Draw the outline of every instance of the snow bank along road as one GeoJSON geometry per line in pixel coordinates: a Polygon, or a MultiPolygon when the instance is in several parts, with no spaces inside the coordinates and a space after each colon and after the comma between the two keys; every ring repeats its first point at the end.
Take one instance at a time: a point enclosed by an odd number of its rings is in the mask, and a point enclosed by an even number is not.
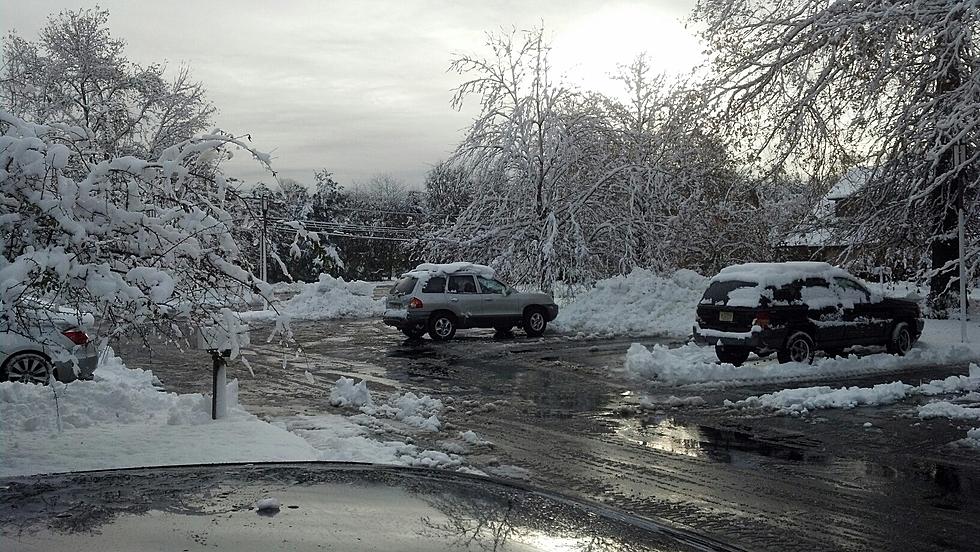
{"type": "MultiPolygon", "coordinates": [[[[933,380],[968,375],[968,362],[902,362],[883,370],[821,370],[779,378],[760,360],[747,367],[768,375],[732,383],[660,383],[638,380],[624,370],[625,352],[634,341],[651,348],[663,339],[570,339],[550,334],[541,339],[493,339],[487,331],[463,332],[451,343],[410,343],[373,320],[293,322],[301,354],[264,343],[260,328],[252,336],[263,350],[251,360],[255,375],[240,367],[229,376],[240,378],[240,403],[264,419],[295,424],[296,417],[354,412],[329,405],[334,382],[341,376],[365,381],[372,392],[427,394],[444,402],[440,417],[443,432],[414,432],[410,439],[421,449],[438,449],[453,430],[474,430],[481,440],[471,446],[465,461],[472,469],[531,482],[698,531],[751,550],[976,550],[980,526],[980,452],[963,439],[980,421],[920,415],[920,406],[942,399],[967,412],[980,401],[968,377],[922,386],[933,380]],[[840,407],[842,403],[820,397],[874,396],[874,406],[840,407]],[[873,386],[897,381],[915,387],[885,388],[873,386]],[[785,392],[781,390],[816,386],[834,389],[785,392]],[[834,391],[842,387],[859,387],[859,391],[834,391]]],[[[205,355],[159,347],[148,360],[144,348],[116,347],[128,364],[154,370],[169,391],[209,392],[209,366],[205,355]]]]}

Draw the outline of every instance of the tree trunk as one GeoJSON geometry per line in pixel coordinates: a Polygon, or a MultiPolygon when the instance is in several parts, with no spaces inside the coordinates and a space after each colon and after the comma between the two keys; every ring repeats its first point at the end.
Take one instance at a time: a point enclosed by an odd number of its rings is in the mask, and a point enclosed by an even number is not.
{"type": "MultiPolygon", "coordinates": [[[[961,171],[935,190],[930,198],[937,217],[929,246],[931,275],[928,303],[934,315],[945,319],[959,305],[958,271],[956,263],[959,255],[957,198],[964,185],[965,176],[961,171]]],[[[962,84],[963,77],[961,73],[963,60],[956,58],[949,60],[948,70],[936,80],[936,88],[937,97],[955,90],[962,84]]],[[[946,174],[956,170],[954,155],[955,146],[946,149],[940,160],[938,175],[946,174]]],[[[943,52],[947,44],[943,37],[939,37],[936,52],[943,52]]],[[[954,136],[958,134],[959,128],[950,128],[946,136],[954,136]]]]}
{"type": "Polygon", "coordinates": [[[960,178],[956,178],[936,193],[948,192],[940,227],[938,231],[942,236],[934,238],[930,245],[931,268],[933,272],[930,281],[929,304],[934,315],[945,318],[959,306],[959,282],[957,262],[959,245],[957,231],[958,218],[955,202],[951,200],[955,195],[955,189],[949,189],[959,185],[960,178]]]}

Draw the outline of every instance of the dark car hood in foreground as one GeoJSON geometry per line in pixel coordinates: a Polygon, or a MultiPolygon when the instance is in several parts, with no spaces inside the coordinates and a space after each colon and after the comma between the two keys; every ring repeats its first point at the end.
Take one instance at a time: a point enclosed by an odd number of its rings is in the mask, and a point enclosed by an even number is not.
{"type": "Polygon", "coordinates": [[[272,550],[409,551],[456,550],[733,550],[689,533],[593,505],[484,478],[437,470],[377,467],[367,465],[310,463],[194,466],[103,471],[1,479],[0,489],[0,550],[76,551],[81,550],[224,550],[268,552],[272,550]],[[273,515],[255,511],[255,502],[266,497],[278,498],[282,509],[273,515]]]}

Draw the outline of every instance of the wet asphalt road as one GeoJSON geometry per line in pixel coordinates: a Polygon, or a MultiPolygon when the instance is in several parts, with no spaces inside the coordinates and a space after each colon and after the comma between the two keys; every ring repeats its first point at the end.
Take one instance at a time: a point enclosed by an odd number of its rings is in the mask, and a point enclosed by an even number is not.
{"type": "MultiPolygon", "coordinates": [[[[721,388],[643,386],[625,379],[620,371],[628,344],[664,342],[656,339],[576,340],[550,334],[540,339],[513,338],[496,340],[489,331],[462,331],[452,343],[411,342],[375,321],[293,323],[300,350],[263,342],[264,329],[252,329],[257,355],[250,358],[255,377],[240,366],[232,366],[228,376],[240,378],[240,401],[252,412],[265,418],[338,412],[327,403],[331,382],[342,376],[366,378],[372,391],[416,391],[444,399],[449,406],[441,416],[448,431],[472,429],[496,445],[492,450],[466,456],[467,465],[493,472],[503,466],[523,467],[532,483],[558,492],[579,496],[704,534],[748,550],[794,551],[850,550],[980,550],[980,452],[946,445],[964,436],[967,425],[940,419],[921,421],[913,417],[915,399],[884,407],[824,411],[798,418],[725,408],[722,403],[784,388],[811,385],[869,385],[899,380],[911,383],[968,372],[966,366],[924,366],[887,374],[786,383],[752,384],[721,388]],[[641,393],[655,398],[702,396],[703,406],[651,410],[635,409],[641,393]],[[304,370],[315,375],[315,386],[306,381],[304,370]]],[[[159,345],[154,348],[115,346],[128,364],[154,370],[169,391],[210,393],[210,363],[205,353],[159,345]]],[[[439,435],[428,444],[423,435],[415,437],[420,445],[435,448],[439,435]]]]}

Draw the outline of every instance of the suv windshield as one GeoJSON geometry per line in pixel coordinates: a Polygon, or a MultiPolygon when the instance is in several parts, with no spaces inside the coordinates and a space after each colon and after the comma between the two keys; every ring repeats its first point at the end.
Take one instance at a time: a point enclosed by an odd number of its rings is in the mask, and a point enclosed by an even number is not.
{"type": "Polygon", "coordinates": [[[409,293],[414,290],[417,280],[415,277],[406,277],[399,280],[393,288],[390,294],[397,295],[403,295],[409,293]]]}

